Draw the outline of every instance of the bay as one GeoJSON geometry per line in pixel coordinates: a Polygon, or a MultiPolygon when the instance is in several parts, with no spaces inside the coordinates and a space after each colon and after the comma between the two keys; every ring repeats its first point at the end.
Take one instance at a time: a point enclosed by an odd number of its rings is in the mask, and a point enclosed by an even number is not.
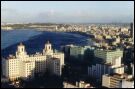
{"type": "Polygon", "coordinates": [[[60,49],[60,47],[65,45],[72,44],[81,46],[88,45],[92,45],[93,42],[90,39],[90,37],[82,35],[75,33],[59,32],[51,32],[43,31],[39,31],[27,29],[25,30],[19,30],[5,31],[1,31],[1,44],[2,52],[2,56],[6,56],[10,54],[15,54],[16,49],[18,44],[21,42],[23,42],[23,43],[26,47],[26,51],[30,54],[32,54],[36,52],[42,52],[43,49],[46,42],[49,40],[52,44],[53,49],[61,50],[60,49]]]}
{"type": "Polygon", "coordinates": [[[25,30],[20,30],[16,29],[18,30],[5,31],[1,30],[1,49],[3,49],[9,46],[22,41],[28,40],[30,37],[41,34],[43,32],[40,32],[35,30],[23,29],[25,30]]]}

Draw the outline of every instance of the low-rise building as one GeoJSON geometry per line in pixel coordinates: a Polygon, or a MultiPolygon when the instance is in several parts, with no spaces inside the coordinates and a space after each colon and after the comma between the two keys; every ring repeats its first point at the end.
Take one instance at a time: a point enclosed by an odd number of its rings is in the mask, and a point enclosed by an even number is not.
{"type": "Polygon", "coordinates": [[[81,82],[76,82],[76,84],[71,84],[67,82],[64,82],[63,84],[64,88],[95,88],[93,86],[88,83],[83,82],[85,81],[79,81],[81,82]]]}
{"type": "Polygon", "coordinates": [[[126,75],[122,74],[123,75],[118,74],[108,75],[110,74],[106,74],[102,76],[102,86],[109,88],[134,88],[134,79],[132,78],[127,77],[130,75],[126,75]]]}
{"type": "Polygon", "coordinates": [[[106,74],[107,75],[103,75],[102,80],[102,86],[109,88],[120,88],[121,86],[122,80],[120,76],[121,75],[113,75],[113,76],[106,74]]]}

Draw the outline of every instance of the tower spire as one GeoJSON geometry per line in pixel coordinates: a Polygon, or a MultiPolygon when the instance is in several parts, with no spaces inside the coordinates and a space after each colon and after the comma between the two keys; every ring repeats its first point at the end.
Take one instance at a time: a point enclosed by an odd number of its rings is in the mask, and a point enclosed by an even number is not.
{"type": "Polygon", "coordinates": [[[50,41],[48,39],[47,44],[50,44],[50,41]]]}
{"type": "Polygon", "coordinates": [[[20,46],[23,45],[22,41],[21,43],[20,41],[20,46]]]}

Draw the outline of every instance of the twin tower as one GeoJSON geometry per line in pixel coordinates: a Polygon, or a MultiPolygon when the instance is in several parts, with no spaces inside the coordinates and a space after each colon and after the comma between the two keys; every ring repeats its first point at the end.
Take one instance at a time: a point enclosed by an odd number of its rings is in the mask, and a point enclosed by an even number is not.
{"type": "MultiPolygon", "coordinates": [[[[24,56],[22,57],[27,56],[27,51],[26,53],[25,47],[21,42],[20,45],[18,45],[16,53],[16,57],[21,57],[24,56]]],[[[53,51],[51,43],[48,41],[47,42],[45,45],[45,46],[43,50],[43,55],[46,54],[48,55],[53,53],[53,51]]]]}

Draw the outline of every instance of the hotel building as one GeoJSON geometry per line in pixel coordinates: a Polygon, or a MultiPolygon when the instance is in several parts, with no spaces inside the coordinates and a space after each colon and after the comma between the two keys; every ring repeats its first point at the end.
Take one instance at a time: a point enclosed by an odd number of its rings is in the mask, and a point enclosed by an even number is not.
{"type": "Polygon", "coordinates": [[[51,73],[58,75],[58,76],[61,75],[61,70],[63,69],[61,69],[64,65],[64,53],[55,53],[53,52],[51,44],[50,45],[49,41],[45,44],[45,48],[43,49],[43,53],[37,53],[33,55],[28,55],[25,49],[25,46],[21,43],[22,44],[18,45],[17,49],[16,54],[15,56],[11,55],[8,56],[10,57],[4,58],[2,60],[2,66],[3,74],[2,72],[3,76],[4,76],[10,79],[11,80],[15,80],[21,77],[22,78],[26,79],[29,78],[33,78],[36,73],[41,74],[45,73],[48,70],[46,69],[50,69],[53,68],[53,72],[51,73]],[[58,62],[57,65],[53,65],[53,63],[56,63],[54,62],[58,62]],[[49,60],[50,61],[51,61],[51,64],[47,64],[49,60]],[[58,61],[51,60],[54,59],[55,58],[58,61]],[[59,68],[56,67],[58,66],[59,68]],[[57,69],[56,71],[54,70],[57,69]],[[59,70],[59,74],[58,72],[59,70]],[[52,68],[49,68],[50,67],[52,68]],[[55,67],[57,68],[54,68],[55,67]]]}

